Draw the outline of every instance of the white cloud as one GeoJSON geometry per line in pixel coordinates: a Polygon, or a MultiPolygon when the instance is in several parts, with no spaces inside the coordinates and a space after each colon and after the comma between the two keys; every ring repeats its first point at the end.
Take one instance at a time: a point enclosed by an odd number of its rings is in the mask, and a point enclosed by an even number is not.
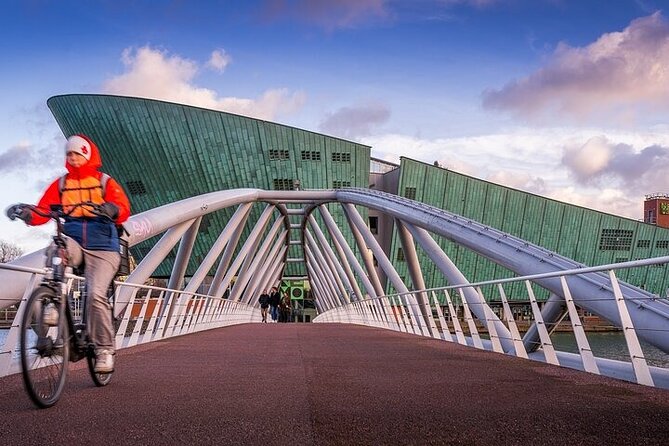
{"type": "Polygon", "coordinates": [[[206,66],[214,70],[222,73],[225,69],[232,61],[231,57],[223,49],[219,49],[213,51],[206,66]]]}
{"type": "Polygon", "coordinates": [[[436,160],[444,168],[543,196],[634,219],[642,218],[642,205],[645,194],[660,191],[669,192],[669,177],[665,172],[669,171],[669,132],[659,130],[633,133],[609,131],[605,132],[600,129],[575,129],[555,128],[543,129],[515,128],[504,133],[466,137],[428,140],[401,135],[387,135],[363,138],[362,142],[373,147],[373,156],[395,162],[403,155],[431,164],[436,160]],[[577,186],[572,180],[577,177],[577,186]]]}
{"type": "Polygon", "coordinates": [[[591,178],[601,173],[609,163],[612,156],[612,146],[606,137],[600,136],[596,136],[589,139],[583,144],[579,146],[567,146],[564,151],[562,163],[569,167],[579,181],[586,182],[591,178]]]}
{"type": "Polygon", "coordinates": [[[568,203],[603,212],[638,220],[642,219],[643,215],[643,206],[644,194],[634,194],[624,190],[612,188],[596,189],[590,189],[571,187],[557,188],[547,191],[546,196],[559,201],[568,203]]]}
{"type": "Polygon", "coordinates": [[[230,97],[220,97],[216,91],[206,88],[195,86],[194,81],[199,69],[197,62],[146,46],[136,49],[127,49],[123,51],[122,60],[126,68],[125,72],[105,82],[102,89],[105,93],[158,99],[251,116],[260,119],[273,120],[278,116],[292,113],[300,109],[306,101],[306,95],[302,92],[290,92],[286,89],[268,89],[257,99],[230,97]]]}
{"type": "Polygon", "coordinates": [[[542,178],[533,176],[527,172],[514,172],[506,170],[490,174],[486,179],[489,181],[509,187],[526,191],[541,195],[547,193],[546,181],[542,178]]]}
{"type": "Polygon", "coordinates": [[[669,112],[669,25],[659,11],[652,15],[634,20],[623,31],[607,33],[586,47],[572,47],[562,42],[544,67],[524,78],[512,81],[502,88],[485,92],[483,96],[483,105],[491,109],[508,110],[524,118],[533,120],[559,117],[581,121],[585,119],[603,121],[612,119],[620,123],[628,123],[638,120],[642,113],[656,112],[669,112]]]}
{"type": "Polygon", "coordinates": [[[12,147],[0,154],[0,172],[7,172],[24,168],[31,165],[32,153],[32,146],[27,142],[20,142],[20,143],[12,147]]]}
{"type": "Polygon", "coordinates": [[[326,133],[348,139],[354,139],[363,136],[368,136],[372,133],[372,128],[384,124],[389,120],[391,113],[390,109],[386,104],[378,103],[368,103],[347,107],[343,107],[332,113],[328,113],[319,126],[319,130],[326,133]]]}

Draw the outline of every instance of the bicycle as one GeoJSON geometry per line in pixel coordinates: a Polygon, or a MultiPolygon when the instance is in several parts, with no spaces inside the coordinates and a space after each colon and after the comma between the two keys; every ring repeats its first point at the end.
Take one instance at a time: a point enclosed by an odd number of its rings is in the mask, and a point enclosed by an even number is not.
{"type": "MultiPolygon", "coordinates": [[[[109,384],[113,373],[99,373],[95,371],[95,345],[90,341],[86,328],[87,307],[85,301],[86,296],[82,299],[84,311],[76,311],[76,298],[73,291],[68,292],[68,280],[66,273],[68,266],[68,256],[66,242],[63,232],[63,220],[69,213],[64,212],[61,205],[52,205],[48,213],[32,205],[21,204],[20,208],[27,208],[39,215],[54,220],[56,224],[56,233],[53,237],[53,249],[47,249],[46,274],[43,280],[26,301],[21,323],[20,340],[20,355],[22,375],[25,388],[32,401],[40,408],[51,407],[58,401],[65,385],[67,372],[67,361],[76,362],[86,357],[90,374],[95,385],[99,387],[109,384]],[[57,317],[52,313],[57,310],[57,317]]],[[[100,205],[88,202],[76,206],[88,206],[95,215],[100,215],[100,205]]],[[[14,220],[18,214],[9,217],[14,220]]]]}

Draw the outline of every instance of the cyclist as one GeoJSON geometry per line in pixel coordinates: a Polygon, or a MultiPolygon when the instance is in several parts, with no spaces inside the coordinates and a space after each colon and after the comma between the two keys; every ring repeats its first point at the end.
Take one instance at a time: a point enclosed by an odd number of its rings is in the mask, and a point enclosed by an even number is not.
{"type": "MultiPolygon", "coordinates": [[[[121,186],[112,178],[98,170],[102,165],[98,147],[90,138],[82,134],[69,136],[65,145],[67,174],[51,183],[38,204],[38,208],[48,211],[51,205],[62,205],[65,213],[71,213],[65,218],[63,231],[67,237],[69,266],[76,267],[84,263],[87,295],[86,303],[87,329],[91,342],[95,345],[95,373],[111,373],[114,368],[114,337],[111,308],[107,298],[107,291],[116,274],[120,263],[118,226],[128,219],[130,212],[129,201],[121,186]],[[99,206],[97,213],[93,213],[90,206],[80,205],[91,201],[99,206]]],[[[18,205],[7,208],[6,214],[23,220],[27,225],[42,225],[50,220],[18,205]]],[[[51,325],[57,325],[58,313],[55,306],[46,306],[43,315],[44,322],[51,325]]]]}

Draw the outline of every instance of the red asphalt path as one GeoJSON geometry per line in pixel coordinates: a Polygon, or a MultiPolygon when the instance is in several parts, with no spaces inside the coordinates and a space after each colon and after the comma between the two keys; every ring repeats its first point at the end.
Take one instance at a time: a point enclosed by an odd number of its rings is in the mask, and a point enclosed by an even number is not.
{"type": "Polygon", "coordinates": [[[0,445],[21,445],[228,444],[239,445],[421,445],[425,444],[544,445],[669,445],[669,392],[411,335],[364,327],[330,324],[248,324],[184,336],[120,351],[112,383],[103,389],[94,387],[82,362],[71,365],[67,386],[58,405],[46,410],[35,409],[24,392],[19,375],[0,379],[0,445]]]}

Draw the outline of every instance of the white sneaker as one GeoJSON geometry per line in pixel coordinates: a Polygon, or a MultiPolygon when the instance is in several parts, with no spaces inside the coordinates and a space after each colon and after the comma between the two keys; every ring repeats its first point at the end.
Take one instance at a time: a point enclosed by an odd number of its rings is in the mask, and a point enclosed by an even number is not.
{"type": "Polygon", "coordinates": [[[42,317],[42,321],[45,325],[52,326],[57,326],[58,322],[59,314],[58,309],[54,303],[48,303],[43,309],[42,317]]]}
{"type": "Polygon", "coordinates": [[[101,350],[96,353],[96,360],[94,370],[97,373],[110,373],[114,371],[114,352],[111,350],[101,350]]]}

